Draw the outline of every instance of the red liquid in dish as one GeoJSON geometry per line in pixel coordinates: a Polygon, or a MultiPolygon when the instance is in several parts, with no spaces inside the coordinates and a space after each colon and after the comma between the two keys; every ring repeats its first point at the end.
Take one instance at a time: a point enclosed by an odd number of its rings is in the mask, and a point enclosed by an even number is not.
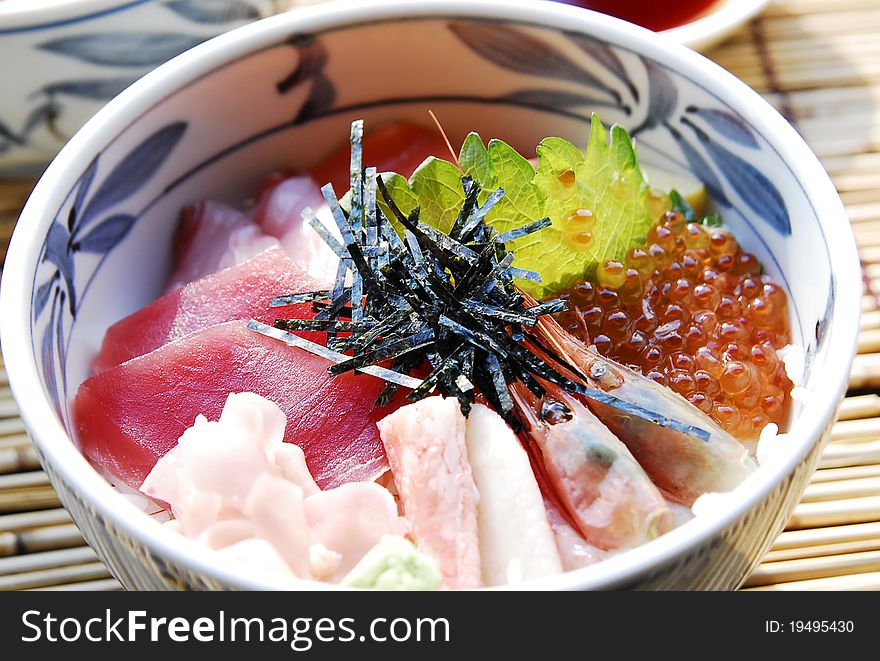
{"type": "Polygon", "coordinates": [[[717,2],[717,0],[678,0],[674,2],[659,2],[655,0],[556,0],[563,3],[591,9],[620,18],[656,31],[664,30],[676,27],[691,21],[717,2]]]}

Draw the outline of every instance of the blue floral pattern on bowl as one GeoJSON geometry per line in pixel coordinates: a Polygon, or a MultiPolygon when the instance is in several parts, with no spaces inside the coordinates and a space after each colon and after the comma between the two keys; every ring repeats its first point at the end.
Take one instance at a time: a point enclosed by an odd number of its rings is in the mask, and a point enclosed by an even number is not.
{"type": "Polygon", "coordinates": [[[107,10],[52,22],[0,30],[0,56],[5,62],[28,61],[28,66],[17,72],[13,67],[4,68],[4,93],[0,101],[0,175],[30,174],[46,164],[77,129],[108,100],[115,96],[148,71],[186,50],[220,33],[274,13],[277,5],[271,0],[134,0],[107,10]]]}

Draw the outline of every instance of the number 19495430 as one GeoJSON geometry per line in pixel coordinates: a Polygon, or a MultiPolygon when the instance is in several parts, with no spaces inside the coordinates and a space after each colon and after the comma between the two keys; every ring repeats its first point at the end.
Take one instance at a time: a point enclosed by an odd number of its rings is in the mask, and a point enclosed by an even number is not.
{"type": "Polygon", "coordinates": [[[774,620],[765,620],[765,632],[772,633],[852,633],[854,630],[854,622],[851,620],[790,620],[786,622],[774,620]]]}

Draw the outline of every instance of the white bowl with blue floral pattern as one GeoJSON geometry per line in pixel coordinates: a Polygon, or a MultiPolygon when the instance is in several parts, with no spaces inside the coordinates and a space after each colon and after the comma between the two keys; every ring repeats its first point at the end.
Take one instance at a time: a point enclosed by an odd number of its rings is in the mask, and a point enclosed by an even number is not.
{"type": "Polygon", "coordinates": [[[504,138],[525,151],[550,134],[585,144],[591,111],[635,134],[642,160],[652,167],[701,179],[728,225],[789,292],[794,342],[805,358],[801,376],[805,402],[796,405],[785,448],[707,516],[700,516],[653,542],[590,567],[538,582],[530,587],[575,589],[621,587],[729,590],[742,582],[783,526],[811,474],[845,388],[858,328],[861,279],[853,238],[839,198],[818,161],[792,127],[752,90],[701,56],[638,27],[560,4],[489,0],[335,2],[267,19],[202,44],[164,65],[119,95],[76,135],[47,170],[26,206],[10,246],[2,288],[0,326],[10,383],[46,470],[86,538],[128,588],[214,588],[327,587],[295,579],[270,582],[223,562],[157,523],[123,498],[84,460],[71,436],[69,404],[108,325],[156,297],[167,275],[176,220],[183,204],[208,197],[236,203],[253,194],[264,173],[281,168],[308,168],[345,140],[350,120],[364,117],[367,127],[398,118],[425,122],[427,107],[435,110],[454,142],[471,130],[504,138]]]}
{"type": "Polygon", "coordinates": [[[3,64],[0,76],[0,176],[27,175],[39,172],[75,132],[110,99],[151,69],[208,38],[276,12],[279,6],[278,0],[5,0],[0,3],[0,60],[3,64]]]}

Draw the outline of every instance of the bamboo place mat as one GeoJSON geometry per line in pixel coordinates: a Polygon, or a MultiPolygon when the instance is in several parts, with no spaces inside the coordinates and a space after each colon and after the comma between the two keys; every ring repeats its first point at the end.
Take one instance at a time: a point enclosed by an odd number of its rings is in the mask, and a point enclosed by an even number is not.
{"type": "MultiPolygon", "coordinates": [[[[879,0],[783,0],[708,55],[766,96],[797,128],[824,162],[848,209],[864,266],[863,318],[858,351],[850,377],[850,389],[819,468],[786,528],[744,587],[756,590],[880,590],[880,296],[880,26],[879,0]]],[[[117,590],[121,588],[85,542],[61,505],[38,463],[13,400],[0,357],[0,590],[50,589],[57,590],[117,590]]],[[[12,228],[33,182],[0,182],[0,256],[4,256],[12,228]]]]}

